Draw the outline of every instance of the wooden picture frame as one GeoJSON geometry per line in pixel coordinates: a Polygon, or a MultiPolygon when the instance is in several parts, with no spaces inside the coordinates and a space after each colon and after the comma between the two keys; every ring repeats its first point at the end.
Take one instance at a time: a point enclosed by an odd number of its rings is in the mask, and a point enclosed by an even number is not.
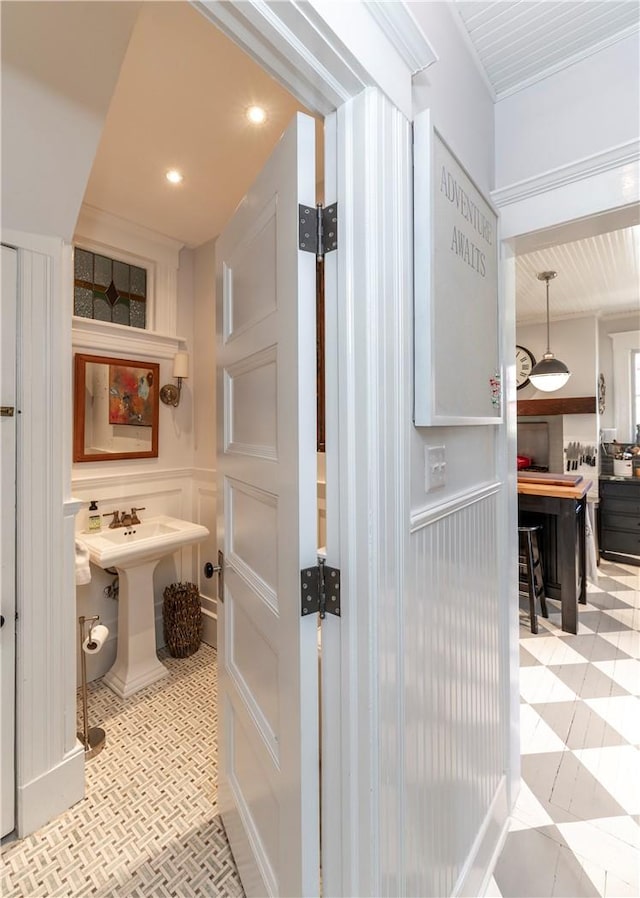
{"type": "Polygon", "coordinates": [[[414,420],[415,426],[434,426],[499,424],[502,420],[502,393],[499,346],[500,332],[498,297],[498,216],[492,204],[485,198],[434,126],[430,110],[416,116],[414,127],[414,420]]]}
{"type": "Polygon", "coordinates": [[[159,436],[159,413],[160,365],[152,362],[76,353],[74,365],[74,407],[73,462],[111,461],[125,459],[153,458],[158,456],[159,436]],[[113,370],[133,370],[145,384],[144,409],[143,417],[138,423],[131,420],[114,422],[111,400],[113,370]]]}

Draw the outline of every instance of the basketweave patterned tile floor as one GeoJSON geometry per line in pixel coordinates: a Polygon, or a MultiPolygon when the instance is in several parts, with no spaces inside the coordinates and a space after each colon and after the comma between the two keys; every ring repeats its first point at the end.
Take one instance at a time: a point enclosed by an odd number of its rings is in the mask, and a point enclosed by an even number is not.
{"type": "Polygon", "coordinates": [[[508,898],[586,898],[590,896],[617,898],[640,895],[640,591],[640,568],[602,561],[597,585],[588,584],[587,606],[579,606],[579,635],[564,634],[560,627],[559,603],[549,602],[550,620],[539,617],[539,634],[532,635],[527,614],[520,622],[520,670],[522,785],[509,832],[487,895],[508,898]]]}
{"type": "Polygon", "coordinates": [[[216,652],[203,644],[196,654],[182,660],[160,653],[171,675],[123,702],[98,680],[89,685],[89,724],[105,728],[107,739],[105,749],[86,765],[86,798],[30,837],[4,845],[0,894],[5,898],[52,898],[56,896],[104,898],[186,898],[240,898],[244,895],[222,824],[216,813],[216,652]]]}

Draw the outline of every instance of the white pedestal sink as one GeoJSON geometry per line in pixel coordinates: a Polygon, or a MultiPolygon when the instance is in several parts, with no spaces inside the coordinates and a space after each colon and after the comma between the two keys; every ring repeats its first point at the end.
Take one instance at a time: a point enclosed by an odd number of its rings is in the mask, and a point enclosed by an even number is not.
{"type": "Polygon", "coordinates": [[[119,600],[117,656],[114,664],[104,677],[104,681],[120,698],[126,698],[168,674],[166,667],[158,660],[156,652],[153,575],[154,569],[162,557],[188,545],[203,541],[209,534],[208,529],[201,525],[164,515],[160,515],[136,525],[106,530],[99,533],[81,533],[77,536],[87,545],[91,562],[103,568],[116,567],[119,575],[119,600]]]}

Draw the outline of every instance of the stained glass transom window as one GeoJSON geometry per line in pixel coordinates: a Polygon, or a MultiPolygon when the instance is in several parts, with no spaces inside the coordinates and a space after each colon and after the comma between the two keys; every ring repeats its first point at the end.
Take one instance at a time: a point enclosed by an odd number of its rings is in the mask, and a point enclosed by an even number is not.
{"type": "Polygon", "coordinates": [[[76,247],[74,254],[74,315],[145,329],[146,325],[147,273],[145,269],[76,247]]]}

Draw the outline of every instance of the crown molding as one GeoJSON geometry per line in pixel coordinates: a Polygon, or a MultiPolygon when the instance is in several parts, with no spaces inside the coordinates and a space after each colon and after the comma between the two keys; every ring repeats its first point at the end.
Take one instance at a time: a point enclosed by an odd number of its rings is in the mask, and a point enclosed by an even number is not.
{"type": "Polygon", "coordinates": [[[602,152],[580,159],[565,166],[558,167],[528,179],[491,191],[491,198],[495,205],[500,208],[520,201],[564,186],[583,179],[629,165],[637,166],[640,159],[640,140],[633,140],[602,152]]]}
{"type": "Polygon", "coordinates": [[[366,5],[368,12],[381,28],[388,40],[398,53],[413,75],[427,68],[437,61],[439,57],[421,29],[406,3],[390,2],[383,0],[374,0],[366,5]]]}

